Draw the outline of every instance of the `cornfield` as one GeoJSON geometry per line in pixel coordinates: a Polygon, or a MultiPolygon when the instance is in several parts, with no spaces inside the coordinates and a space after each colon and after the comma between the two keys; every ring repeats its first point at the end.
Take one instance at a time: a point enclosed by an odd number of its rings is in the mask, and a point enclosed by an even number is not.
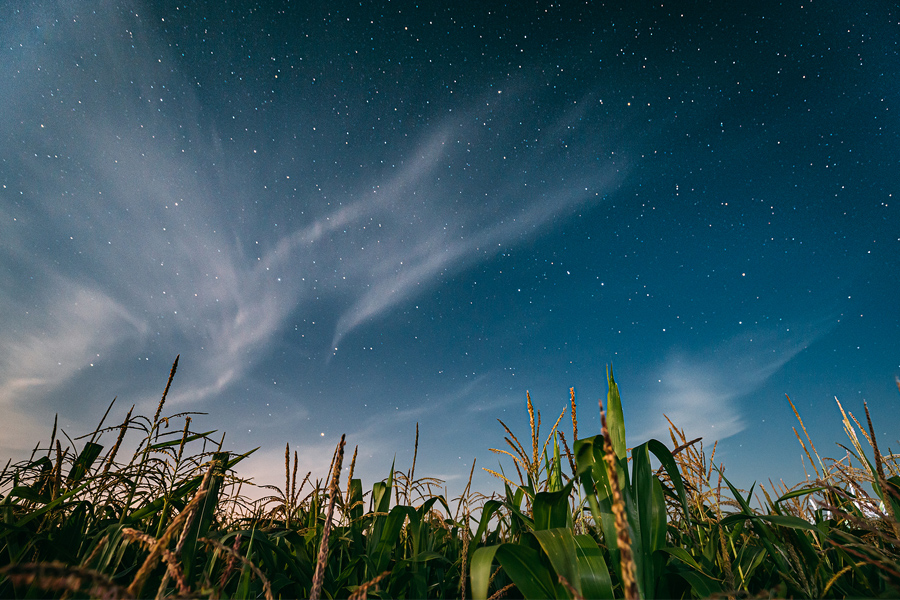
{"type": "Polygon", "coordinates": [[[821,458],[794,408],[802,436],[794,429],[814,472],[799,486],[760,490],[766,500],[751,508],[754,492],[733,487],[698,439],[690,440],[670,421],[670,446],[657,439],[627,447],[621,399],[612,371],[607,371],[609,391],[605,403],[600,400],[601,432],[579,438],[575,392],[545,436],[541,416],[527,396],[530,438],[521,443],[511,427],[500,421],[505,445],[492,449],[509,467],[493,473],[502,491],[486,496],[467,489],[454,500],[438,494],[440,480],[415,475],[415,463],[406,473],[391,467],[386,478],[366,489],[354,473],[356,451],[350,460],[349,478],[339,480],[349,449],[343,437],[333,455],[326,481],[298,476],[298,456],[286,446],[284,487],[267,484],[265,497],[251,501],[236,467],[247,455],[224,452],[211,431],[197,431],[190,412],[161,416],[177,366],[177,358],[154,417],[127,414],[119,425],[105,426],[112,403],[95,431],[76,439],[59,440],[55,423],[48,446],[38,446],[29,460],[5,466],[0,478],[0,598],[173,598],[631,598],[900,597],[900,471],[895,454],[881,454],[866,406],[865,425],[837,403],[848,440],[839,459],[821,458]],[[136,450],[125,452],[122,441],[128,433],[141,439],[136,450]],[[562,431],[570,420],[571,434],[562,431]]]}

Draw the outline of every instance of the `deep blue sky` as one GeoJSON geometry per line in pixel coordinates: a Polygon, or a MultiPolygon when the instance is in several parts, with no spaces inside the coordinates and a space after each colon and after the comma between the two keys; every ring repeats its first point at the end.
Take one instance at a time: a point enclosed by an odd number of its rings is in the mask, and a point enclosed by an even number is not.
{"type": "Polygon", "coordinates": [[[859,416],[867,399],[885,445],[897,446],[900,319],[900,95],[900,13],[891,2],[789,2],[428,3],[192,2],[7,2],[0,25],[0,395],[2,455],[19,456],[48,436],[54,412],[71,436],[91,430],[114,395],[118,420],[132,403],[152,415],[174,355],[182,355],[168,409],[205,411],[196,428],[225,430],[230,451],[262,446],[243,471],[279,484],[284,444],[300,450],[304,467],[324,471],[341,432],[360,447],[360,468],[370,482],[410,463],[416,422],[421,424],[418,473],[442,477],[458,492],[472,463],[496,469],[502,419],[525,436],[525,390],[530,390],[547,428],[577,388],[581,436],[599,432],[595,399],[606,394],[605,364],[613,362],[623,395],[629,446],[653,436],[667,441],[665,415],[712,447],[739,484],[803,475],[785,392],[794,398],[821,452],[834,455],[843,436],[835,396],[859,416]]]}

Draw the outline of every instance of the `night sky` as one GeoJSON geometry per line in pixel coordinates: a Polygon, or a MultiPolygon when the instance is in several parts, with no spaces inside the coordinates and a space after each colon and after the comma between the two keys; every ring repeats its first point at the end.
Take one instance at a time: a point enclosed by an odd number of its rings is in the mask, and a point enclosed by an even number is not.
{"type": "MultiPolygon", "coordinates": [[[[605,367],[612,362],[623,398],[629,447],[654,436],[669,443],[664,414],[709,448],[720,439],[717,457],[738,485],[804,476],[788,395],[792,396],[822,455],[842,455],[843,433],[835,396],[860,418],[867,400],[883,446],[898,447],[900,351],[900,11],[894,2],[469,2],[50,2],[10,0],[0,21],[0,451],[19,459],[49,436],[54,413],[72,437],[92,430],[115,395],[110,422],[119,423],[131,405],[152,416],[176,354],[182,357],[166,410],[208,412],[195,418],[196,429],[227,431],[226,450],[261,448],[240,472],[280,484],[285,442],[301,453],[301,469],[323,474],[341,433],[358,451],[365,486],[411,464],[416,423],[421,426],[417,473],[445,478],[450,491],[462,489],[472,464],[496,469],[503,439],[498,417],[527,438],[526,389],[543,415],[545,433],[576,388],[580,436],[600,433],[596,399],[606,394],[605,367]]],[[[483,472],[475,486],[494,487],[483,472]]]]}

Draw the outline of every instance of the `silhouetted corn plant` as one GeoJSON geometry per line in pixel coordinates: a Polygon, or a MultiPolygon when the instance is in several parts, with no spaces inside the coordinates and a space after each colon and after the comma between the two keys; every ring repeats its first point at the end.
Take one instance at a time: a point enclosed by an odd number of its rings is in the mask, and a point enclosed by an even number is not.
{"type": "Polygon", "coordinates": [[[611,369],[606,403],[600,402],[601,433],[590,437],[579,436],[575,390],[545,438],[540,415],[526,393],[530,437],[524,445],[503,421],[507,449],[493,452],[511,460],[514,472],[494,471],[504,490],[489,496],[471,492],[471,478],[453,508],[439,491],[443,481],[417,475],[418,426],[411,467],[404,471],[392,464],[386,478],[367,488],[354,476],[356,449],[342,490],[343,436],[324,480],[298,479],[299,455],[285,446],[285,487],[257,486],[272,493],[255,502],[241,495],[253,483],[240,478],[233,469],[247,454],[224,453],[214,431],[196,431],[193,412],[163,416],[164,403],[177,369],[177,358],[153,418],[133,414],[133,406],[119,425],[104,426],[115,399],[93,432],[72,440],[54,424],[48,445],[38,445],[29,460],[6,466],[0,475],[0,597],[73,597],[344,598],[498,598],[502,596],[532,598],[743,597],[776,595],[798,597],[875,597],[900,595],[900,468],[893,452],[882,453],[866,406],[866,428],[838,403],[848,440],[839,460],[821,457],[792,402],[803,436],[796,434],[814,474],[801,486],[759,486],[764,502],[732,485],[698,439],[690,439],[670,421],[671,449],[653,439],[627,449],[621,397],[611,369]],[[559,424],[571,406],[571,447],[559,424]],[[108,451],[104,435],[114,438],[108,451]]]}

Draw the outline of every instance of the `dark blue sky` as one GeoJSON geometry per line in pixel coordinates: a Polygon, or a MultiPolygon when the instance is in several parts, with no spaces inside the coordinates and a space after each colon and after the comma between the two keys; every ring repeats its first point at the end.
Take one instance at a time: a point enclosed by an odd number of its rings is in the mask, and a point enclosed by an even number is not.
{"type": "Polygon", "coordinates": [[[890,2],[797,2],[421,3],[158,3],[10,2],[0,26],[0,389],[3,454],[19,456],[49,434],[54,412],[73,436],[91,429],[114,395],[120,419],[132,403],[151,415],[175,354],[182,356],[168,408],[210,412],[197,427],[225,429],[228,450],[262,447],[244,471],[279,483],[284,443],[299,449],[305,466],[324,471],[341,432],[360,447],[360,466],[369,481],[410,463],[416,422],[422,427],[417,470],[461,489],[472,462],[495,469],[501,418],[524,436],[526,389],[551,423],[577,388],[581,436],[599,432],[595,399],[606,394],[605,365],[613,362],[623,397],[629,445],[667,436],[664,414],[710,447],[716,439],[728,473],[742,485],[784,477],[794,482],[803,472],[786,393],[794,398],[821,452],[834,455],[843,436],[834,395],[859,416],[866,399],[886,445],[896,446],[900,324],[900,128],[896,75],[900,70],[900,14],[890,2]]]}

